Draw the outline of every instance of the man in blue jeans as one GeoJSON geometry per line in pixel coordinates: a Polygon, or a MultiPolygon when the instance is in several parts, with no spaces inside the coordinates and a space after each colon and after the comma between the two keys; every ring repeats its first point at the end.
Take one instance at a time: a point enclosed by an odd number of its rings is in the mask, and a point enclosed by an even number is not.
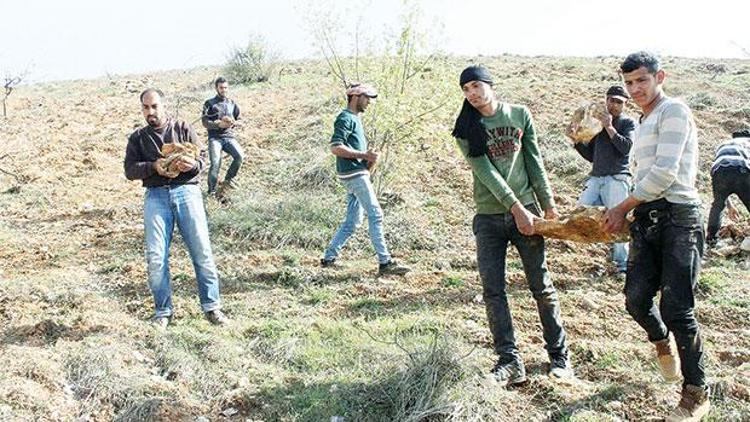
{"type": "MultiPolygon", "coordinates": [[[[585,189],[578,200],[578,205],[602,205],[608,208],[612,208],[624,200],[630,194],[630,185],[629,154],[636,125],[636,121],[624,114],[623,109],[630,97],[622,86],[616,85],[610,87],[606,93],[606,111],[596,116],[600,121],[603,129],[592,139],[587,143],[576,142],[573,147],[585,159],[593,164],[585,189]]],[[[617,272],[621,274],[627,271],[628,243],[614,243],[612,251],[612,260],[615,264],[617,272]]],[[[569,133],[575,132],[575,128],[571,127],[569,133]]]]}
{"type": "Polygon", "coordinates": [[[237,141],[232,129],[240,115],[240,108],[234,101],[227,97],[229,86],[228,81],[222,77],[215,79],[216,96],[205,101],[203,108],[201,121],[208,131],[208,147],[210,163],[207,181],[209,195],[215,195],[217,186],[223,152],[226,152],[232,156],[232,163],[228,169],[224,179],[223,189],[231,188],[236,186],[234,180],[244,160],[244,151],[237,141]]]}
{"type": "Polygon", "coordinates": [[[346,92],[348,106],[338,116],[334,124],[334,131],[330,143],[330,150],[335,155],[338,178],[347,190],[347,207],[344,221],[335,234],[321,260],[321,267],[329,267],[333,265],[344,245],[362,222],[363,208],[367,215],[369,232],[372,244],[377,254],[379,264],[378,275],[404,275],[410,270],[392,259],[385,242],[383,227],[383,213],[370,180],[370,169],[377,163],[378,153],[368,148],[360,116],[377,96],[376,90],[368,85],[354,84],[346,92]]]}
{"type": "Polygon", "coordinates": [[[212,254],[205,212],[201,193],[198,185],[201,172],[205,165],[205,150],[201,150],[199,159],[182,156],[175,161],[179,175],[166,171],[162,165],[165,159],[161,154],[162,146],[167,143],[192,143],[201,146],[191,125],[186,122],[167,118],[162,98],[162,93],[155,89],[147,89],[140,96],[142,112],[148,124],[132,133],[128,140],[124,165],[125,174],[128,180],[141,180],[146,190],[144,200],[144,217],[146,256],[148,280],[155,302],[155,312],[153,323],[160,328],[166,328],[173,314],[171,295],[171,283],[168,261],[174,226],[176,225],[187,247],[195,269],[201,306],[206,318],[213,324],[222,325],[228,321],[222,312],[219,295],[219,278],[212,254]]]}

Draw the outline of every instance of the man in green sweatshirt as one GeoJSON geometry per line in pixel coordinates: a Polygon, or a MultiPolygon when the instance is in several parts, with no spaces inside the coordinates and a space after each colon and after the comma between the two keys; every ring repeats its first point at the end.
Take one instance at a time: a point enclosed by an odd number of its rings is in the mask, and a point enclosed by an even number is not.
{"type": "Polygon", "coordinates": [[[569,378],[573,376],[565,340],[566,335],[561,321],[559,300],[546,267],[544,239],[534,233],[534,221],[540,218],[540,203],[546,219],[558,218],[552,193],[539,150],[530,113],[526,107],[501,102],[497,99],[491,74],[483,66],[470,66],[460,74],[460,83],[465,99],[452,133],[472,170],[474,199],[477,211],[472,223],[477,245],[477,260],[494,348],[499,358],[491,372],[500,383],[511,385],[526,382],[525,368],[516,345],[511,315],[506,292],[505,265],[508,243],[514,244],[519,253],[529,287],[536,301],[550,363],[549,376],[555,378],[569,378]]]}

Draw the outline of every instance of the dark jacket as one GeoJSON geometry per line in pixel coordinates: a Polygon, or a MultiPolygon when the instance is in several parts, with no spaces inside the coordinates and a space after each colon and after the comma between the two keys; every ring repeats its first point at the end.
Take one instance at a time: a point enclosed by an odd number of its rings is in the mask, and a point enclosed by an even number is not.
{"type": "Polygon", "coordinates": [[[133,132],[128,139],[124,163],[125,176],[129,180],[142,180],[143,187],[152,187],[168,185],[197,184],[200,178],[200,174],[206,163],[206,151],[198,139],[195,131],[189,123],[179,120],[168,119],[166,123],[162,128],[156,129],[149,126],[145,126],[133,132]],[[159,175],[153,167],[153,162],[162,157],[160,152],[163,144],[173,142],[197,144],[201,152],[196,165],[192,170],[181,173],[176,177],[171,179],[159,175]]]}
{"type": "Polygon", "coordinates": [[[623,114],[613,119],[613,126],[616,131],[615,137],[611,139],[605,128],[600,132],[587,144],[581,143],[576,143],[574,147],[579,153],[584,158],[593,164],[592,170],[589,175],[596,177],[623,174],[630,175],[629,164],[629,153],[632,146],[634,133],[637,125],[635,120],[623,114]]]}
{"type": "Polygon", "coordinates": [[[219,128],[218,121],[225,116],[230,116],[235,120],[239,119],[240,113],[240,108],[234,101],[228,98],[222,98],[217,96],[205,101],[203,108],[201,121],[204,127],[208,129],[208,139],[232,138],[236,137],[231,128],[219,128]]]}

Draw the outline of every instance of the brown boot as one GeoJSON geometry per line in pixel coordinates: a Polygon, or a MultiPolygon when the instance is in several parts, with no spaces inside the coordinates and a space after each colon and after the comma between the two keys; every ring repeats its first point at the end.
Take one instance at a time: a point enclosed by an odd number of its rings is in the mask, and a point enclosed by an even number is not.
{"type": "Polygon", "coordinates": [[[681,397],[678,407],[674,409],[666,419],[666,422],[698,422],[707,414],[710,408],[710,403],[707,388],[691,385],[685,385],[682,390],[681,397]]]}
{"type": "Polygon", "coordinates": [[[670,344],[670,336],[665,339],[654,342],[657,353],[657,362],[661,373],[664,379],[668,382],[674,382],[680,380],[679,363],[679,359],[670,344]]]}

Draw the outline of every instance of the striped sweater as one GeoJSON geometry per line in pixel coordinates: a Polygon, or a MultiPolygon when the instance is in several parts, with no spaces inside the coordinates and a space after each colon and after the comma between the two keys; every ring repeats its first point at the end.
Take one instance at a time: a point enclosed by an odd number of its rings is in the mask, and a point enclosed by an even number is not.
{"type": "Polygon", "coordinates": [[[727,168],[744,169],[750,172],[750,138],[734,138],[721,144],[717,149],[711,171],[712,174],[721,168],[727,168]]]}
{"type": "Polygon", "coordinates": [[[634,168],[634,197],[640,201],[649,202],[663,198],[672,203],[700,204],[700,200],[695,184],[698,167],[698,152],[697,129],[690,109],[680,100],[664,97],[651,113],[643,119],[636,133],[632,153],[634,168]]]}

